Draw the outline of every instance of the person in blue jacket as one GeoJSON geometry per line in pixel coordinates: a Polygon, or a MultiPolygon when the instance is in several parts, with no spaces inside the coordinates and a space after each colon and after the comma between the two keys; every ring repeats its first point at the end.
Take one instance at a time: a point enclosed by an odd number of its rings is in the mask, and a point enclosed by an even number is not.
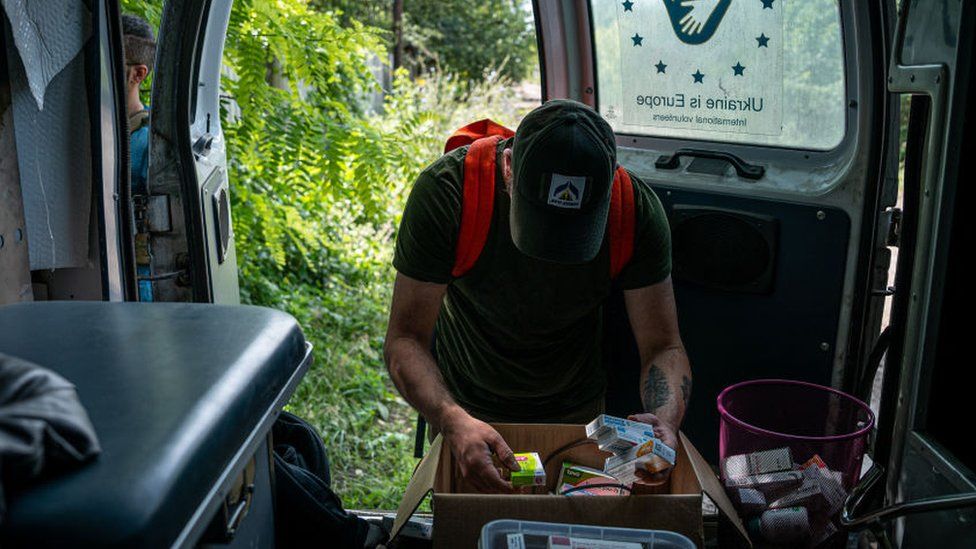
{"type": "MultiPolygon", "coordinates": [[[[121,18],[123,35],[123,43],[126,71],[126,105],[130,138],[130,175],[132,196],[145,196],[149,194],[148,181],[149,140],[150,118],[148,108],[143,104],[140,96],[141,86],[152,70],[155,54],[155,39],[152,27],[146,20],[132,14],[123,14],[121,18]]],[[[143,234],[138,234],[135,241],[137,273],[141,278],[151,274],[151,260],[147,242],[143,234]]],[[[152,283],[148,280],[139,280],[139,301],[152,301],[152,283]]]]}
{"type": "Polygon", "coordinates": [[[140,17],[128,14],[122,15],[123,42],[126,70],[126,104],[130,135],[130,148],[131,182],[134,191],[145,194],[148,174],[149,111],[140,98],[140,88],[152,70],[155,53],[155,40],[153,30],[149,23],[140,17]]]}

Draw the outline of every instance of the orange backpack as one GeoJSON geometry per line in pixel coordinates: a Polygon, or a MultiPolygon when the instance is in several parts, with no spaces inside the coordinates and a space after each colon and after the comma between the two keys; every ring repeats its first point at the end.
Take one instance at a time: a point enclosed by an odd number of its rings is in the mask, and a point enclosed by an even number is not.
{"type": "MultiPolygon", "coordinates": [[[[464,161],[461,223],[452,274],[457,279],[473,268],[487,240],[493,215],[497,142],[515,135],[513,131],[488,119],[482,119],[458,129],[446,142],[444,153],[466,145],[470,145],[464,161]]],[[[634,193],[631,178],[624,168],[618,165],[613,182],[607,230],[609,234],[611,278],[615,278],[630,260],[633,253],[635,229],[634,193]]]]}

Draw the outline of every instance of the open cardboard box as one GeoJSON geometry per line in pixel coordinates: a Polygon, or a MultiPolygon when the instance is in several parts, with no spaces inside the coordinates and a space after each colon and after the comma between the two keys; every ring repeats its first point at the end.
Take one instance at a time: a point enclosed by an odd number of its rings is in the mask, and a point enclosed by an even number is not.
{"type": "MultiPolygon", "coordinates": [[[[497,519],[510,519],[604,526],[667,530],[685,535],[699,547],[703,546],[702,492],[706,493],[732,522],[745,544],[751,546],[741,519],[736,513],[717,478],[704,459],[682,433],[668,493],[648,495],[608,496],[494,495],[476,493],[462,480],[450,450],[438,435],[414,473],[399,506],[391,535],[395,537],[426,496],[433,491],[432,507],[434,514],[433,543],[435,547],[476,548],[483,525],[497,519]]],[[[494,426],[515,452],[538,452],[544,459],[556,449],[585,438],[585,427],[581,425],[533,424],[495,424],[494,426]]],[[[567,461],[601,469],[607,454],[598,450],[594,444],[582,444],[552,458],[547,465],[547,487],[551,492],[557,480],[562,462],[567,461]]]]}

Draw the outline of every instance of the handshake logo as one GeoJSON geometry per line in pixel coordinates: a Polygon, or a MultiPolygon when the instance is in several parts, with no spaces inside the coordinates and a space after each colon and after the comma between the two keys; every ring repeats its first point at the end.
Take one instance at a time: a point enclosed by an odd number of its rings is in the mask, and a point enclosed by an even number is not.
{"type": "Polygon", "coordinates": [[[724,16],[732,0],[663,0],[673,28],[677,36],[682,42],[692,45],[702,44],[712,38],[724,16]]]}

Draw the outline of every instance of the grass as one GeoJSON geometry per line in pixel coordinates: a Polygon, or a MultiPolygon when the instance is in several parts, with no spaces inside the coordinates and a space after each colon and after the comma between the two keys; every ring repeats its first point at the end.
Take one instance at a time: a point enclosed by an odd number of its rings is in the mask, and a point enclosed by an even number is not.
{"type": "MultiPolygon", "coordinates": [[[[311,314],[300,320],[308,338],[313,343],[315,361],[289,404],[290,411],[310,421],[322,434],[332,462],[334,489],[349,508],[378,509],[394,509],[415,465],[412,450],[414,416],[409,406],[397,393],[389,379],[382,361],[382,351],[385,317],[376,305],[389,303],[391,273],[383,272],[376,284],[362,292],[351,306],[359,308],[358,314],[365,313],[361,327],[353,330],[336,330],[339,321],[329,315],[311,314]]],[[[313,312],[316,304],[310,304],[313,312]]]]}

